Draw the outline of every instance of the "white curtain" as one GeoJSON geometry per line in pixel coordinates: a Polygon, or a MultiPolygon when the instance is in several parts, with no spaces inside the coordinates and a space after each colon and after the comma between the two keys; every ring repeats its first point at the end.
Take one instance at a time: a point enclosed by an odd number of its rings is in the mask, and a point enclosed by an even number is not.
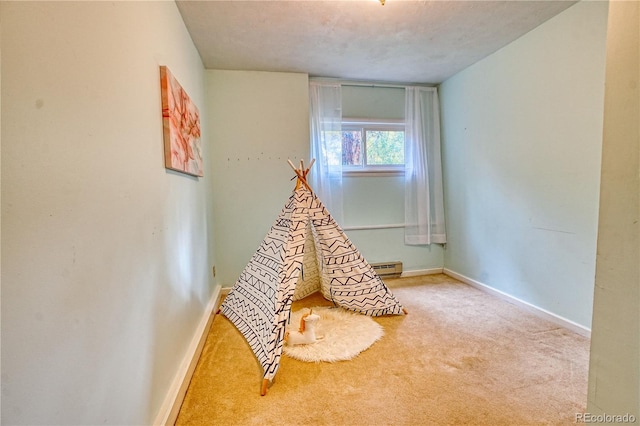
{"type": "Polygon", "coordinates": [[[405,245],[427,245],[433,243],[446,243],[440,144],[439,107],[437,88],[413,87],[406,87],[405,110],[405,245]]]}
{"type": "Polygon", "coordinates": [[[311,187],[322,201],[335,220],[339,223],[343,222],[342,168],[342,99],[340,83],[332,82],[311,81],[309,90],[310,106],[311,157],[317,161],[310,172],[311,187]]]}

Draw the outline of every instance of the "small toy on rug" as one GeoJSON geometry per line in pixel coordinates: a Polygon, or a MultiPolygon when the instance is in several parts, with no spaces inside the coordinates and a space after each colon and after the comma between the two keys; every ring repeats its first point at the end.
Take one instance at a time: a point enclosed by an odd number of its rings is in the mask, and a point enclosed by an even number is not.
{"type": "Polygon", "coordinates": [[[295,345],[312,344],[324,337],[316,335],[316,328],[317,324],[320,319],[319,315],[313,313],[311,309],[310,312],[303,315],[300,321],[299,329],[296,331],[287,331],[284,338],[286,344],[291,346],[295,345]]]}

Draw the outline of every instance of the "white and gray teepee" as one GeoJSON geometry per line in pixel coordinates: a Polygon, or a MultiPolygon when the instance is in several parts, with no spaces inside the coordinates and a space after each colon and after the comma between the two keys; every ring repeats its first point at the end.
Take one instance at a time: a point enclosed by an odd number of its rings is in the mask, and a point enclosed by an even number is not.
{"type": "Polygon", "coordinates": [[[292,301],[301,299],[317,291],[321,291],[324,297],[345,309],[371,316],[403,314],[404,310],[402,306],[334,220],[318,198],[310,189],[305,179],[310,169],[297,169],[292,165],[298,176],[296,188],[282,211],[221,306],[221,311],[245,337],[264,370],[261,394],[265,394],[268,383],[272,381],[279,367],[285,332],[285,327],[289,318],[292,301]]]}

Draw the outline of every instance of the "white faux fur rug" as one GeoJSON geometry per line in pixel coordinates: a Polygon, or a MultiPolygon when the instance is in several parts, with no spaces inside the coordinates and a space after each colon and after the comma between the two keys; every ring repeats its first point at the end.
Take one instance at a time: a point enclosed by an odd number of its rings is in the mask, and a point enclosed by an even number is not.
{"type": "MultiPolygon", "coordinates": [[[[370,346],[384,335],[383,327],[376,322],[370,317],[362,314],[351,312],[341,308],[313,307],[313,314],[317,314],[321,317],[316,326],[316,335],[323,338],[312,344],[290,346],[285,344],[282,351],[288,356],[300,360],[310,362],[332,362],[352,359],[370,346]]],[[[298,329],[302,315],[309,312],[308,307],[292,313],[289,326],[293,331],[298,329]]]]}

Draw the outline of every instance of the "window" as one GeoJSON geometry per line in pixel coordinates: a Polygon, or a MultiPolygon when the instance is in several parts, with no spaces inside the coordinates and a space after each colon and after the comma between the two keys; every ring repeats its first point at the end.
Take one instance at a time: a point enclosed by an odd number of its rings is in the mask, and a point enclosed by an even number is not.
{"type": "Polygon", "coordinates": [[[334,134],[334,146],[341,142],[342,146],[342,163],[344,172],[348,173],[359,172],[401,172],[404,168],[404,121],[366,121],[344,120],[342,124],[342,134],[339,142],[334,134]]]}

